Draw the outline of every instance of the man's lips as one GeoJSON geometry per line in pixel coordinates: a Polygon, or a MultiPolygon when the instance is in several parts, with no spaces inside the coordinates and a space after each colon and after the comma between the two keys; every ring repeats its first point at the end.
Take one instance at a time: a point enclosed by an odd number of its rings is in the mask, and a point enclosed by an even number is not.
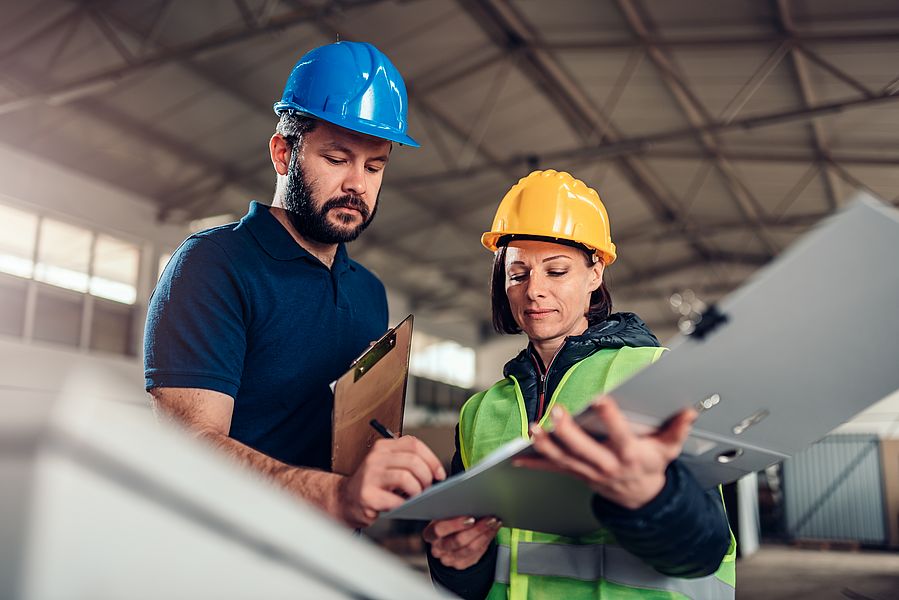
{"type": "Polygon", "coordinates": [[[334,207],[330,210],[342,211],[346,214],[354,214],[359,216],[359,217],[364,219],[365,217],[360,209],[354,207],[348,206],[337,206],[339,207],[334,207]]]}
{"type": "Polygon", "coordinates": [[[353,211],[358,213],[361,214],[361,211],[357,208],[349,206],[336,206],[338,207],[333,207],[332,210],[342,210],[353,211]]]}

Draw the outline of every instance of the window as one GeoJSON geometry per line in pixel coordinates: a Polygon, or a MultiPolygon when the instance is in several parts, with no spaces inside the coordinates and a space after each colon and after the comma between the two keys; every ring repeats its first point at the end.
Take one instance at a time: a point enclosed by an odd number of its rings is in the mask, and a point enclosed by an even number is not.
{"type": "Polygon", "coordinates": [[[410,361],[410,370],[413,375],[419,376],[465,388],[474,386],[476,357],[474,350],[463,346],[455,342],[416,332],[413,337],[410,361]]]}
{"type": "Polygon", "coordinates": [[[134,324],[141,251],[140,245],[107,234],[25,210],[0,205],[0,335],[10,335],[82,348],[134,355],[134,324]]]}
{"type": "Polygon", "coordinates": [[[44,285],[38,292],[36,299],[33,338],[37,340],[56,343],[79,348],[81,341],[82,320],[85,295],[73,291],[44,285]]]}
{"type": "Polygon", "coordinates": [[[7,335],[21,337],[24,333],[24,324],[27,293],[27,281],[19,278],[6,275],[0,275],[0,335],[7,335]]]}
{"type": "Polygon", "coordinates": [[[38,260],[35,270],[34,279],[60,287],[80,292],[88,292],[88,272],[93,234],[89,230],[50,219],[44,219],[41,225],[38,246],[38,260]]]}
{"type": "Polygon", "coordinates": [[[29,278],[33,276],[33,255],[38,225],[38,219],[37,215],[5,206],[0,205],[0,272],[6,273],[20,277],[29,278]]]}
{"type": "Polygon", "coordinates": [[[127,304],[134,304],[136,300],[136,289],[139,265],[140,252],[138,246],[123,241],[107,235],[99,234],[96,239],[94,254],[92,275],[90,285],[90,294],[127,304]]]}

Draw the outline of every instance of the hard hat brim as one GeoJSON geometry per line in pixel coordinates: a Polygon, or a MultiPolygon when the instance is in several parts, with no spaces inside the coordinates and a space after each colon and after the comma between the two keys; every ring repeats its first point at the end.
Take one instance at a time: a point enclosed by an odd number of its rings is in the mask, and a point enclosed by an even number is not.
{"type": "Polygon", "coordinates": [[[357,117],[340,115],[323,111],[305,109],[293,103],[277,102],[274,106],[274,112],[279,115],[288,110],[333,124],[348,130],[393,142],[403,145],[417,148],[421,145],[412,138],[401,131],[361,120],[357,117]]]}
{"type": "Polygon", "coordinates": [[[611,252],[596,248],[577,240],[569,240],[565,238],[556,238],[549,236],[538,236],[524,233],[518,234],[506,232],[489,231],[482,234],[481,239],[482,245],[488,250],[495,253],[499,247],[498,243],[502,237],[519,235],[524,239],[539,239],[551,243],[561,243],[562,240],[576,244],[584,249],[592,250],[602,257],[603,263],[607,266],[616,261],[617,253],[614,244],[611,245],[611,252]]]}

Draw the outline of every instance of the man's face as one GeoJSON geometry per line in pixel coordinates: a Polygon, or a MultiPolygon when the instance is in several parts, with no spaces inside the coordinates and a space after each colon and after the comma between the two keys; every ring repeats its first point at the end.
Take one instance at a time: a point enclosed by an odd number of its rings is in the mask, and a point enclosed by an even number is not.
{"type": "Polygon", "coordinates": [[[383,175],[391,149],[390,142],[349,131],[326,122],[319,122],[313,131],[304,135],[302,144],[288,169],[286,190],[283,201],[290,222],[303,237],[326,245],[355,240],[374,218],[383,175]]]}

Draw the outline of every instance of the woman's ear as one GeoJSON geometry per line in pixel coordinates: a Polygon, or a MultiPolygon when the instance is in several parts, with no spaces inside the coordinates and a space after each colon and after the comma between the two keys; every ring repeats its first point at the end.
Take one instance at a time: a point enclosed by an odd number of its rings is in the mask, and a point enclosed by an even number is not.
{"type": "Polygon", "coordinates": [[[591,267],[591,278],[589,282],[588,288],[591,293],[599,288],[602,284],[604,271],[604,265],[601,260],[597,260],[591,267]]]}

